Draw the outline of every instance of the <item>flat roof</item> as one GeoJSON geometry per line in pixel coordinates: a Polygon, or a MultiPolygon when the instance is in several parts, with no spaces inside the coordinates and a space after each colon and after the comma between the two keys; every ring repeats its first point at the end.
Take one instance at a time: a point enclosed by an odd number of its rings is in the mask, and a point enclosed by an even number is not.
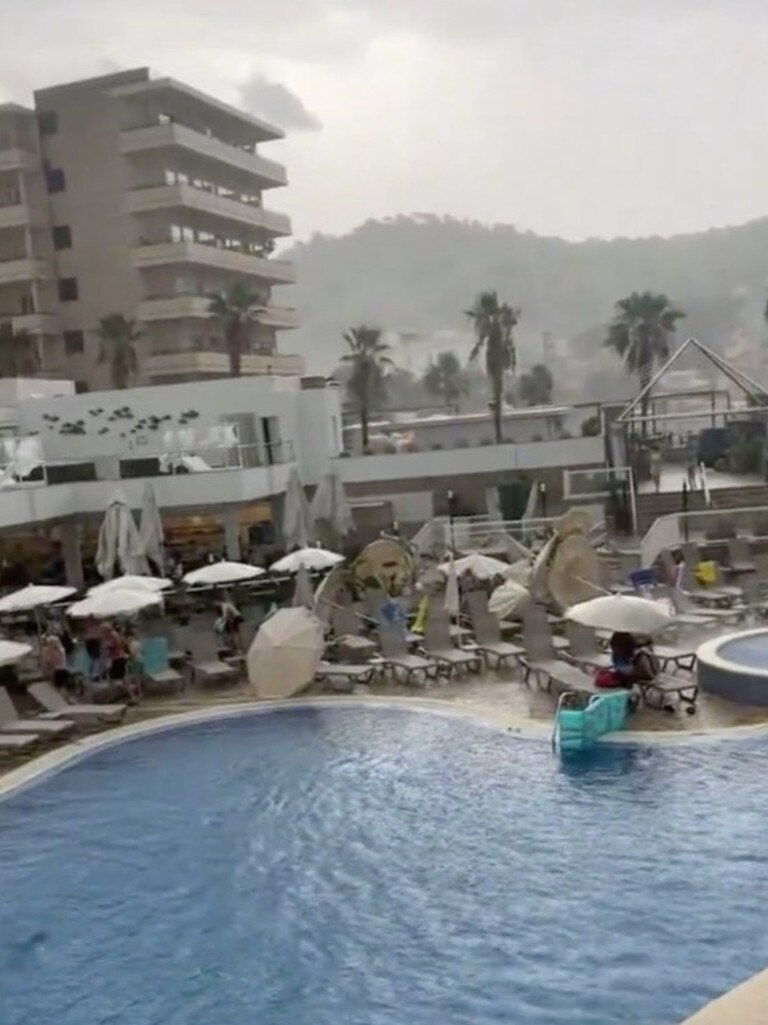
{"type": "Polygon", "coordinates": [[[119,85],[109,90],[114,96],[127,98],[145,96],[166,97],[186,100],[202,112],[215,111],[217,115],[229,121],[231,127],[243,135],[243,140],[266,141],[282,139],[285,132],[268,122],[170,77],[165,77],[119,85]]]}
{"type": "Polygon", "coordinates": [[[34,110],[13,102],[7,102],[5,103],[0,103],[0,114],[7,113],[21,114],[28,116],[34,116],[34,110]]]}
{"type": "MultiPolygon", "coordinates": [[[[415,427],[442,426],[449,424],[460,424],[489,421],[491,417],[491,412],[483,412],[456,414],[432,414],[421,417],[417,416],[411,419],[383,419],[371,421],[370,426],[381,427],[385,426],[405,430],[415,427]]],[[[539,406],[535,407],[511,408],[502,410],[502,420],[517,419],[530,419],[547,418],[555,416],[562,416],[575,411],[575,406],[539,406]]],[[[359,427],[359,421],[346,425],[350,428],[359,427]]]]}

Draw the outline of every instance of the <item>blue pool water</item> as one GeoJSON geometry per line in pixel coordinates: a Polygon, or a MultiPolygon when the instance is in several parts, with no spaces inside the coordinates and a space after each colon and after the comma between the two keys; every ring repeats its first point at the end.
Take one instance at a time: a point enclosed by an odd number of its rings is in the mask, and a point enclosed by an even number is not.
{"type": "Polygon", "coordinates": [[[6,1025],[299,1025],[672,1025],[712,996],[768,964],[768,796],[768,742],[759,739],[676,747],[602,747],[580,761],[561,763],[543,742],[521,740],[467,721],[414,711],[362,708],[296,710],[178,730],[113,747],[0,804],[0,1023],[6,1025]]]}
{"type": "Polygon", "coordinates": [[[738,636],[724,642],[718,647],[717,652],[720,657],[731,661],[741,666],[756,669],[768,670],[768,630],[763,633],[746,636],[738,636]]]}

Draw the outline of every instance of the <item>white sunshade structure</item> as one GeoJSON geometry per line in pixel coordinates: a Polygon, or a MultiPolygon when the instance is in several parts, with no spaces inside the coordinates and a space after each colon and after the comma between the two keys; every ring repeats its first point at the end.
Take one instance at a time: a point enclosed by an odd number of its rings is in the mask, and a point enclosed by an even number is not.
{"type": "Polygon", "coordinates": [[[123,493],[118,489],[109,502],[99,533],[96,557],[96,566],[102,578],[107,581],[113,577],[115,563],[118,563],[123,573],[147,573],[149,569],[144,552],[144,548],[130,508],[123,493]]]}
{"type": "Polygon", "coordinates": [[[299,478],[297,470],[293,468],[290,472],[285,492],[282,532],[286,545],[290,547],[295,545],[306,546],[313,540],[314,534],[312,518],[304,489],[299,478]]]}
{"type": "Polygon", "coordinates": [[[310,506],[310,514],[315,523],[327,523],[338,531],[342,537],[348,535],[354,526],[352,513],[343,484],[337,472],[331,472],[322,478],[317,487],[310,506]]]}
{"type": "Polygon", "coordinates": [[[449,562],[444,600],[444,610],[452,617],[457,617],[460,613],[460,594],[455,562],[452,555],[449,562]]]}
{"type": "Polygon", "coordinates": [[[0,639],[0,666],[4,666],[14,664],[30,653],[32,649],[30,645],[3,639],[0,639]]]}
{"type": "Polygon", "coordinates": [[[573,605],[565,614],[566,618],[582,625],[593,628],[633,634],[653,634],[674,624],[674,618],[665,603],[639,597],[619,595],[606,595],[573,605]]]}
{"type": "Polygon", "coordinates": [[[40,585],[30,584],[19,590],[3,597],[0,601],[0,614],[28,611],[50,605],[63,600],[75,593],[76,589],[71,587],[40,585]]]}
{"type": "Polygon", "coordinates": [[[105,619],[135,614],[146,608],[162,604],[162,594],[158,592],[114,588],[96,595],[90,595],[81,601],[71,605],[67,611],[68,615],[75,618],[88,618],[105,619]]]}
{"type": "Polygon", "coordinates": [[[332,568],[344,560],[344,556],[326,549],[311,547],[306,547],[290,553],[278,560],[270,566],[270,571],[277,573],[297,573],[301,567],[311,571],[319,571],[332,568]]]}
{"type": "Polygon", "coordinates": [[[506,562],[476,552],[455,560],[452,559],[439,565],[438,569],[446,576],[450,573],[452,565],[459,577],[466,573],[470,573],[478,580],[489,580],[495,577],[506,577],[510,570],[510,564],[506,562]]]}
{"type": "Polygon", "coordinates": [[[117,590],[134,590],[142,592],[159,593],[173,586],[170,580],[163,578],[149,576],[129,575],[131,574],[117,577],[94,586],[89,589],[87,593],[89,597],[117,590]]]}
{"type": "Polygon", "coordinates": [[[244,563],[228,561],[222,561],[209,564],[187,573],[183,578],[184,583],[190,586],[208,587],[223,586],[252,580],[266,572],[263,568],[244,563]]]}

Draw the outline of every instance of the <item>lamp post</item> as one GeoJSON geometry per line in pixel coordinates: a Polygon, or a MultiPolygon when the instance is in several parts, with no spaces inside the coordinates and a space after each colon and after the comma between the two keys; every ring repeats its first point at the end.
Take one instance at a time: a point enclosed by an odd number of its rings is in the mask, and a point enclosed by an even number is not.
{"type": "Polygon", "coordinates": [[[541,507],[542,518],[547,519],[547,493],[546,482],[542,481],[539,484],[539,491],[541,507]]]}

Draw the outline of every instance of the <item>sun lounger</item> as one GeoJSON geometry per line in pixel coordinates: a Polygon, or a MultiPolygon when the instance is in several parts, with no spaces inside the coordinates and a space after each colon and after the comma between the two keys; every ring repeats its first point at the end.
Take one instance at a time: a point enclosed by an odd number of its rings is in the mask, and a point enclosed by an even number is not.
{"type": "Polygon", "coordinates": [[[590,628],[571,621],[566,621],[566,636],[569,642],[568,653],[569,658],[576,664],[582,666],[587,666],[593,669],[606,668],[611,667],[611,657],[609,653],[599,648],[595,631],[590,628]]]}
{"type": "Polygon", "coordinates": [[[39,738],[61,738],[73,732],[76,724],[70,720],[52,721],[48,719],[21,719],[12,700],[5,687],[0,687],[0,732],[8,734],[30,734],[39,738]]]}
{"type": "Polygon", "coordinates": [[[749,574],[755,572],[757,567],[751,552],[750,545],[746,539],[737,537],[728,542],[728,563],[727,568],[728,572],[734,575],[749,574]]]}
{"type": "Polygon", "coordinates": [[[441,671],[449,677],[463,673],[480,672],[482,667],[482,657],[478,650],[470,651],[458,649],[452,644],[450,619],[444,611],[437,609],[430,609],[425,623],[424,646],[427,656],[437,662],[441,671]]]}
{"type": "Polygon", "coordinates": [[[45,711],[39,718],[44,719],[68,719],[77,723],[91,724],[119,722],[126,714],[127,704],[100,704],[68,703],[52,684],[44,682],[29,685],[28,693],[45,711]]]}
{"type": "Polygon", "coordinates": [[[327,682],[333,685],[346,685],[345,689],[353,689],[355,685],[363,685],[368,684],[372,681],[377,667],[371,664],[335,663],[322,661],[315,674],[315,680],[319,682],[327,682]]]}
{"type": "Polygon", "coordinates": [[[487,608],[487,598],[483,592],[473,591],[467,595],[471,621],[473,625],[477,649],[483,657],[488,667],[498,669],[511,663],[520,664],[525,649],[519,645],[503,641],[498,620],[487,608]]]}
{"type": "Polygon", "coordinates": [[[22,753],[31,749],[38,743],[38,737],[31,734],[6,734],[0,733],[0,755],[7,754],[22,753]]]}
{"type": "Polygon", "coordinates": [[[145,637],[141,643],[139,659],[142,671],[142,686],[145,691],[155,690],[162,692],[180,693],[184,688],[185,681],[183,675],[169,665],[169,648],[167,638],[163,637],[145,637]]]}
{"type": "Polygon", "coordinates": [[[570,691],[594,695],[610,693],[608,689],[596,687],[593,676],[576,666],[560,660],[554,660],[553,662],[540,664],[532,670],[540,677],[546,676],[545,689],[557,695],[570,691]]]}
{"type": "MultiPolygon", "coordinates": [[[[533,602],[528,604],[523,614],[523,636],[524,650],[520,660],[523,666],[523,681],[529,683],[532,676],[540,688],[551,691],[557,678],[562,678],[569,664],[558,658],[553,642],[552,633],[543,607],[533,602]]],[[[582,676],[587,676],[578,669],[582,676]]],[[[577,669],[572,664],[570,668],[577,669]]]]}
{"type": "Polygon", "coordinates": [[[401,677],[404,682],[425,684],[430,679],[436,679],[438,672],[438,664],[433,660],[408,653],[406,640],[403,634],[395,628],[387,626],[382,626],[379,631],[380,643],[382,656],[386,664],[392,671],[395,678],[401,677]]]}
{"type": "Polygon", "coordinates": [[[203,684],[214,683],[230,680],[238,675],[238,668],[216,658],[203,661],[195,661],[191,663],[191,671],[194,680],[203,684]]]}
{"type": "Polygon", "coordinates": [[[670,698],[675,698],[678,704],[684,705],[688,714],[695,714],[698,694],[698,684],[693,680],[686,680],[660,672],[654,680],[645,682],[637,682],[636,685],[646,706],[674,712],[674,705],[670,703],[670,698]]]}

